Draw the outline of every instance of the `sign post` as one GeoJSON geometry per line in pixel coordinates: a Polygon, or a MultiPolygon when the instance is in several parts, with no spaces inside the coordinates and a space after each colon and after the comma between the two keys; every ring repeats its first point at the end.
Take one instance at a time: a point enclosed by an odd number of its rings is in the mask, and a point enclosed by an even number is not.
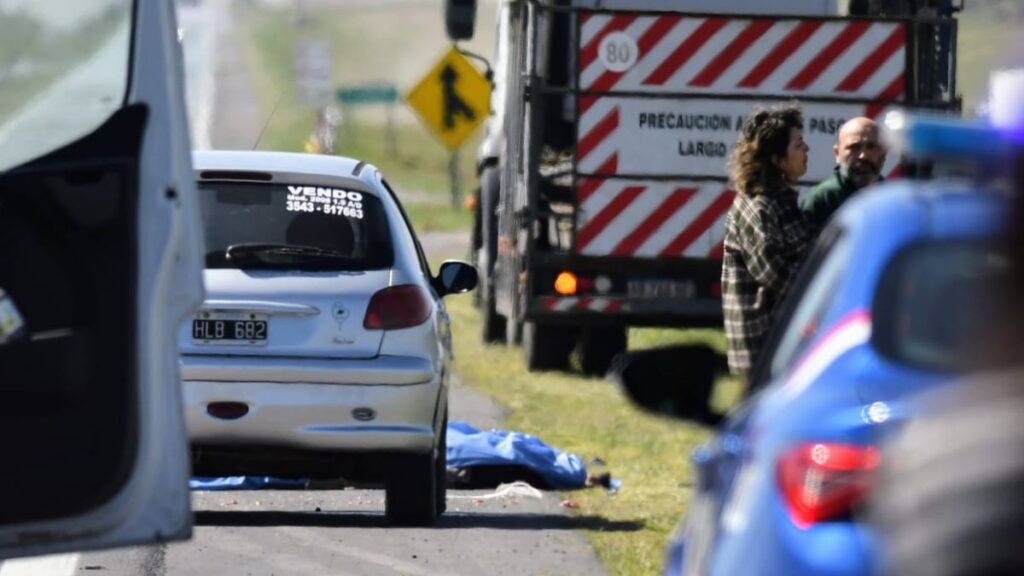
{"type": "Polygon", "coordinates": [[[299,97],[302,102],[313,107],[320,108],[329,104],[330,100],[332,66],[331,47],[327,41],[319,40],[308,40],[295,45],[294,68],[299,97]]]}
{"type": "Polygon", "coordinates": [[[406,94],[405,99],[427,127],[451,152],[449,165],[452,207],[458,207],[460,194],[458,172],[458,150],[464,142],[489,115],[491,83],[453,46],[416,85],[406,94]]]}

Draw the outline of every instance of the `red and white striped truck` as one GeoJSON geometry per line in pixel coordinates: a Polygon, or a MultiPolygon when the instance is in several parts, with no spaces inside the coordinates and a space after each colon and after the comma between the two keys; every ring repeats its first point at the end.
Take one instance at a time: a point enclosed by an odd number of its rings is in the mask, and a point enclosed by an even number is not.
{"type": "MultiPolygon", "coordinates": [[[[475,243],[482,280],[480,296],[484,341],[522,342],[529,369],[563,368],[577,344],[584,373],[602,374],[615,354],[625,349],[628,326],[720,326],[720,275],[724,220],[734,194],[728,183],[726,163],[744,118],[756,107],[796,101],[803,107],[810,162],[802,187],[806,189],[833,173],[836,132],[844,120],[861,115],[880,119],[892,107],[959,109],[955,83],[956,10],[953,0],[516,0],[499,3],[491,116],[478,157],[480,185],[475,243]]],[[[447,0],[448,33],[454,41],[471,35],[473,0],[447,0]]],[[[886,173],[898,172],[898,159],[890,157],[886,173]]]]}

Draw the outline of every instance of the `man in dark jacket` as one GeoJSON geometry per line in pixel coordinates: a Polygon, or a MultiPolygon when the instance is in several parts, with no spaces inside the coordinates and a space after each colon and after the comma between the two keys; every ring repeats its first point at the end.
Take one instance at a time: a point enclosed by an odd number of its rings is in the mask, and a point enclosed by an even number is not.
{"type": "Polygon", "coordinates": [[[836,161],[835,172],[833,176],[823,181],[801,199],[800,208],[813,230],[820,231],[837,208],[856,191],[882,180],[881,170],[884,165],[887,150],[881,142],[879,128],[873,120],[865,117],[859,117],[850,120],[843,124],[839,131],[837,144],[833,148],[836,161]]]}

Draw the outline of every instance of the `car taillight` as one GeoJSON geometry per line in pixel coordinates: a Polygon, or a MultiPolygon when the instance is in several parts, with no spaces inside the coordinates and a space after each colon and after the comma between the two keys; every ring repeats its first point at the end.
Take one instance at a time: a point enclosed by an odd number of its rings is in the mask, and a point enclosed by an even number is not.
{"type": "Polygon", "coordinates": [[[815,523],[843,516],[864,500],[873,486],[880,459],[878,449],[868,446],[830,443],[806,443],[793,448],[780,458],[777,465],[777,480],[784,499],[793,521],[799,526],[807,527],[815,523]]]}
{"type": "Polygon", "coordinates": [[[402,285],[386,288],[377,292],[371,297],[364,320],[364,329],[381,329],[385,330],[406,328],[422,324],[430,316],[430,305],[422,289],[415,285],[402,285]]]}

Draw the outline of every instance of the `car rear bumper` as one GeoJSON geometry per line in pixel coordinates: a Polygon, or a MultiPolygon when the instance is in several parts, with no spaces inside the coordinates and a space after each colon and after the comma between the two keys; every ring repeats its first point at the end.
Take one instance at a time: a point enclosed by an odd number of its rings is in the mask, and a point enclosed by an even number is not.
{"type": "Polygon", "coordinates": [[[300,449],[345,452],[429,452],[434,445],[436,412],[443,386],[439,377],[424,383],[395,385],[381,384],[350,384],[240,381],[230,382],[187,380],[183,383],[187,428],[192,445],[213,444],[223,446],[271,446],[300,449]],[[235,419],[223,419],[210,414],[210,405],[220,402],[242,403],[249,409],[245,415],[235,419]]]}
{"type": "Polygon", "coordinates": [[[183,381],[193,381],[303,383],[344,384],[380,384],[403,385],[429,383],[435,378],[436,370],[432,362],[426,358],[382,355],[372,359],[303,358],[204,354],[184,354],[179,358],[183,381]]]}

